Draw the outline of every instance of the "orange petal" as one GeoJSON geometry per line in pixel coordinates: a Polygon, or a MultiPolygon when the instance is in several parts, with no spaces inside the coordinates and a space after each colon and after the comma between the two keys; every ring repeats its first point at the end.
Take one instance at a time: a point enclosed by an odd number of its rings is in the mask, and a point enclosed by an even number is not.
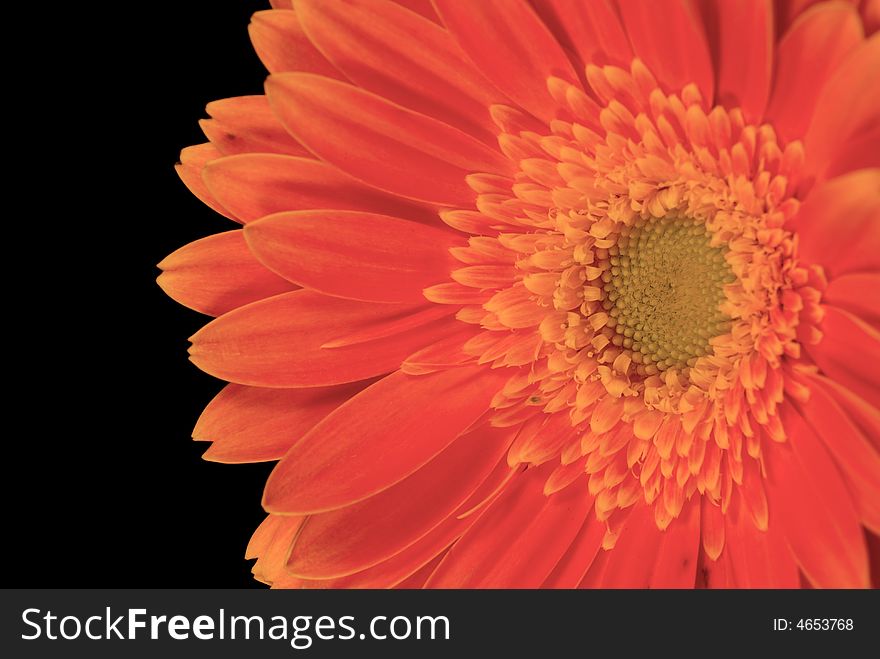
{"type": "Polygon", "coordinates": [[[292,290],[297,287],[270,271],[257,260],[247,247],[241,229],[209,236],[180,248],[164,259],[158,266],[163,271],[157,281],[161,288],[172,298],[183,305],[211,316],[217,316],[254,301],[292,290]]]}
{"type": "Polygon", "coordinates": [[[865,90],[876,89],[880,67],[880,36],[875,34],[856,49],[844,60],[824,86],[816,104],[812,119],[804,138],[806,158],[805,163],[806,171],[821,175],[824,169],[847,144],[850,139],[858,139],[862,132],[876,128],[880,120],[880,99],[877,94],[865,93],[865,90]]]}
{"type": "Polygon", "coordinates": [[[517,478],[491,505],[453,547],[425,585],[431,588],[537,588],[547,578],[579,532],[592,504],[587,488],[587,478],[580,479],[565,489],[551,496],[543,495],[543,486],[554,465],[549,463],[542,467],[528,470],[517,478]]]}
{"type": "Polygon", "coordinates": [[[825,336],[818,344],[807,346],[807,350],[825,374],[848,388],[876,407],[880,408],[880,375],[876,366],[880,363],[880,332],[849,313],[834,307],[826,306],[824,319],[820,327],[825,336]]]}
{"type": "Polygon", "coordinates": [[[509,175],[512,164],[497,151],[449,125],[399,106],[373,94],[341,82],[312,74],[287,73],[271,76],[267,82],[267,92],[273,109],[291,134],[321,158],[360,180],[381,189],[414,199],[456,206],[471,206],[476,196],[463,178],[474,171],[509,175]]]}
{"type": "Polygon", "coordinates": [[[200,368],[216,377],[241,384],[269,387],[300,387],[323,386],[356,381],[394,371],[408,355],[454,331],[458,324],[448,318],[426,319],[424,323],[390,335],[379,332],[377,339],[337,348],[321,348],[325,344],[351,332],[395,323],[426,308],[410,305],[365,303],[329,297],[305,289],[253,303],[230,312],[208,324],[192,337],[191,360],[200,368]]]}
{"type": "Polygon", "coordinates": [[[481,332],[480,328],[462,322],[460,327],[448,337],[416,352],[408,356],[401,366],[401,370],[412,375],[419,375],[447,368],[475,360],[474,356],[467,353],[463,350],[464,346],[468,341],[481,332]]]}
{"type": "Polygon", "coordinates": [[[266,68],[272,73],[291,71],[305,71],[339,79],[345,79],[344,75],[316,48],[304,31],[299,19],[298,11],[277,11],[267,10],[254,13],[248,29],[254,49],[266,68]]]}
{"type": "Polygon", "coordinates": [[[690,83],[695,83],[702,96],[704,109],[711,107],[713,98],[713,75],[711,59],[703,25],[689,4],[683,0],[653,0],[647,3],[640,0],[620,0],[619,5],[623,21],[636,55],[642,59],[667,92],[677,92],[690,83]]]}
{"type": "Polygon", "coordinates": [[[330,510],[351,504],[376,494],[409,476],[448,446],[484,412],[506,376],[482,367],[462,367],[417,377],[396,372],[372,385],[330,414],[289,451],[269,477],[264,494],[264,506],[267,510],[289,514],[301,511],[312,513],[330,510]]]}
{"type": "Polygon", "coordinates": [[[880,288],[880,273],[855,273],[833,278],[823,293],[823,301],[853,314],[867,323],[880,327],[880,295],[876,295],[880,288]]]}
{"type": "Polygon", "coordinates": [[[446,31],[436,23],[387,0],[354,0],[343,4],[316,0],[298,0],[297,6],[298,15],[309,38],[356,85],[396,103],[456,127],[494,146],[497,132],[487,109],[502,98],[473,67],[446,31]]]}
{"type": "Polygon", "coordinates": [[[580,530],[567,551],[557,564],[542,586],[544,588],[553,588],[568,589],[577,587],[589,569],[598,553],[604,536],[607,530],[604,523],[598,521],[594,515],[588,514],[580,530]]]}
{"type": "Polygon", "coordinates": [[[304,518],[296,516],[283,516],[277,522],[271,538],[265,545],[265,549],[259,556],[252,570],[257,579],[266,583],[273,584],[279,580],[283,580],[288,576],[284,569],[286,557],[289,552],[290,548],[304,518]]]}
{"type": "Polygon", "coordinates": [[[406,590],[415,589],[420,589],[424,588],[424,584],[445,556],[445,552],[436,556],[428,563],[423,566],[417,571],[402,581],[393,586],[394,589],[402,589],[406,590]]]}
{"type": "Polygon", "coordinates": [[[767,489],[770,506],[770,524],[780,526],[790,547],[802,570],[815,587],[845,588],[866,587],[869,582],[867,557],[863,533],[849,493],[832,460],[812,430],[790,406],[782,405],[781,412],[790,443],[769,445],[765,454],[767,470],[767,489]]]}
{"type": "Polygon", "coordinates": [[[847,414],[852,421],[860,428],[866,438],[872,443],[876,450],[880,453],[880,410],[866,401],[848,388],[835,381],[817,374],[808,374],[808,377],[820,383],[829,393],[847,414]]]}
{"type": "Polygon", "coordinates": [[[252,535],[245,552],[245,558],[250,559],[257,558],[267,550],[275,533],[280,525],[283,521],[284,517],[276,515],[267,515],[252,535]]]}
{"type": "Polygon", "coordinates": [[[475,517],[459,519],[453,517],[445,520],[416,542],[387,560],[372,567],[347,576],[328,580],[303,582],[306,588],[343,588],[348,589],[387,588],[395,586],[426,566],[431,565],[431,573],[436,567],[435,559],[444,555],[444,551],[475,521],[475,517]]]}
{"type": "Polygon", "coordinates": [[[452,232],[388,216],[352,211],[316,211],[280,213],[249,224],[245,234],[252,251],[266,266],[286,279],[322,293],[350,299],[378,302],[417,302],[425,300],[421,289],[448,279],[457,262],[448,251],[457,243],[452,232]]]}
{"type": "Polygon", "coordinates": [[[880,454],[824,387],[819,380],[813,380],[808,385],[811,391],[809,402],[799,408],[801,414],[822,441],[845,476],[845,484],[851,494],[857,510],[864,525],[877,533],[880,528],[880,454]]]}
{"type": "Polygon", "coordinates": [[[822,175],[822,179],[831,179],[855,170],[880,167],[880,126],[868,129],[851,138],[840,145],[833,155],[830,162],[822,175]]]}
{"type": "Polygon", "coordinates": [[[435,0],[434,5],[444,24],[471,60],[486,77],[522,108],[548,124],[555,117],[558,106],[547,89],[547,79],[552,76],[560,77],[572,83],[579,79],[563,49],[525,0],[482,0],[478,2],[463,3],[458,0],[435,0]]]}
{"type": "Polygon", "coordinates": [[[381,213],[428,223],[440,224],[436,212],[422,205],[395,197],[358,182],[330,165],[316,160],[272,154],[244,154],[215,160],[205,169],[204,178],[213,195],[234,212],[244,223],[278,212],[314,209],[356,210],[381,213]]]}
{"type": "Polygon", "coordinates": [[[229,384],[211,401],[199,418],[193,431],[194,439],[212,441],[211,445],[203,456],[207,460],[224,463],[256,462],[280,459],[292,445],[308,432],[315,424],[370,383],[368,381],[342,385],[304,389],[268,389],[229,384]]]}
{"type": "Polygon", "coordinates": [[[685,503],[679,516],[671,522],[668,528],[662,532],[662,543],[658,552],[649,584],[649,588],[694,588],[696,580],[696,572],[701,542],[701,510],[699,501],[692,499],[685,503]]]}
{"type": "Polygon", "coordinates": [[[731,567],[730,579],[735,586],[741,588],[764,588],[785,589],[800,588],[799,570],[783,535],[781,521],[775,517],[766,531],[758,530],[735,495],[725,517],[725,546],[722,558],[726,555],[731,567]]]}
{"type": "Polygon", "coordinates": [[[840,64],[863,40],[862,26],[855,8],[843,3],[824,2],[801,15],[777,44],[775,79],[766,117],[785,141],[802,138],[808,126],[823,86],[840,64]]]}
{"type": "Polygon", "coordinates": [[[663,537],[655,522],[653,507],[638,501],[633,507],[620,531],[616,542],[613,548],[600,553],[580,584],[580,588],[647,588],[651,579],[654,566],[663,537]]]}
{"type": "Polygon", "coordinates": [[[772,4],[763,0],[744,0],[737,2],[726,0],[713,0],[700,4],[706,20],[709,41],[715,63],[716,81],[715,102],[728,108],[741,107],[747,122],[757,124],[761,123],[769,95],[773,69],[773,55],[774,29],[772,4]]]}
{"type": "Polygon", "coordinates": [[[577,55],[577,64],[580,69],[591,63],[600,65],[609,63],[628,68],[633,56],[629,41],[617,14],[607,0],[593,0],[586,2],[579,0],[546,0],[533,3],[535,10],[563,46],[577,55]]]}
{"type": "Polygon", "coordinates": [[[717,561],[724,548],[725,534],[725,519],[720,506],[712,502],[710,498],[704,495],[702,499],[701,519],[701,534],[704,551],[711,561],[717,561]]]}
{"type": "Polygon", "coordinates": [[[393,0],[398,4],[428,19],[439,23],[439,19],[432,5],[432,0],[393,0]]]}
{"type": "Polygon", "coordinates": [[[211,119],[203,120],[200,124],[207,137],[223,155],[254,152],[265,153],[277,153],[290,155],[311,157],[310,153],[290,136],[272,112],[265,95],[256,95],[229,98],[212,102],[207,105],[206,110],[211,119]]]}
{"type": "Polygon", "coordinates": [[[880,224],[877,220],[880,215],[880,169],[869,169],[852,172],[817,186],[810,194],[791,223],[791,227],[799,235],[800,257],[805,263],[817,263],[823,265],[832,279],[849,272],[880,270],[880,224]],[[859,245],[859,249],[853,249],[852,245],[859,245]]]}
{"type": "Polygon", "coordinates": [[[198,199],[217,212],[230,219],[236,219],[231,213],[220,204],[208,189],[202,178],[202,173],[207,163],[224,155],[211,143],[206,143],[185,148],[181,151],[179,164],[175,166],[175,170],[185,185],[198,199]]]}
{"type": "Polygon", "coordinates": [[[287,564],[288,571],[297,576],[308,579],[325,579],[345,576],[373,566],[389,558],[414,543],[450,516],[477,488],[491,473],[511,442],[516,429],[483,427],[463,435],[416,472],[395,485],[363,501],[341,509],[309,517],[294,546],[287,564]]]}
{"type": "Polygon", "coordinates": [[[715,560],[711,560],[704,551],[700,557],[700,562],[697,572],[697,588],[718,589],[730,589],[736,587],[735,576],[734,578],[733,567],[729,551],[722,551],[721,555],[715,560]]]}

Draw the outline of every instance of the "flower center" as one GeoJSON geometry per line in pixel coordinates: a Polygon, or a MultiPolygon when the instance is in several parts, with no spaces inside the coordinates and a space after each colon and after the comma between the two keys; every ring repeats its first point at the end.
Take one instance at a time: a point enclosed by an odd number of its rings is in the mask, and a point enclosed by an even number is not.
{"type": "Polygon", "coordinates": [[[682,217],[668,215],[660,219],[641,220],[631,227],[622,227],[615,246],[609,247],[608,266],[602,276],[604,296],[602,307],[610,315],[606,326],[614,333],[609,337],[614,345],[628,350],[636,373],[645,377],[673,367],[681,369],[694,366],[698,358],[711,352],[709,340],[730,330],[729,317],[720,310],[725,299],[724,284],[733,282],[736,278],[725,260],[723,248],[711,246],[711,236],[702,222],[682,217]]]}

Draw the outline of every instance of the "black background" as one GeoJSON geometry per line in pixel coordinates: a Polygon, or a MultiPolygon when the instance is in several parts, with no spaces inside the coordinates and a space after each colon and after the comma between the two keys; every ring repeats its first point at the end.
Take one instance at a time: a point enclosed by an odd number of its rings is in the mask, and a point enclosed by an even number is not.
{"type": "Polygon", "coordinates": [[[210,318],[177,305],[156,286],[157,263],[175,249],[202,236],[235,228],[231,222],[202,205],[179,180],[174,170],[181,148],[206,141],[197,124],[208,102],[223,97],[261,93],[266,73],[250,46],[246,27],[252,12],[268,8],[267,0],[227,0],[215,2],[158,2],[77,9],[77,20],[49,62],[30,72],[44,89],[51,82],[40,128],[44,142],[26,176],[42,181],[15,222],[25,239],[6,243],[6,252],[26,257],[9,282],[24,282],[20,310],[7,327],[21,333],[7,344],[7,358],[21,360],[24,367],[4,379],[16,392],[7,399],[6,459],[4,473],[7,549],[13,556],[3,580],[5,587],[263,587],[252,580],[244,552],[251,533],[263,518],[259,496],[272,464],[220,465],[200,459],[206,445],[189,439],[196,418],[223,383],[200,372],[187,360],[188,338],[210,318]]]}

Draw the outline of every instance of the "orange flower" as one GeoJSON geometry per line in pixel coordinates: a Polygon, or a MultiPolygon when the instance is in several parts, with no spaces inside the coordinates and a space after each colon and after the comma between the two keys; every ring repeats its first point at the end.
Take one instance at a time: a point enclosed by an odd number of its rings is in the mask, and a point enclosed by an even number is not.
{"type": "Polygon", "coordinates": [[[251,40],[270,73],[264,95],[212,102],[202,126],[210,142],[183,150],[179,171],[186,185],[212,208],[246,226],[189,244],[163,261],[160,284],[177,301],[218,318],[192,337],[191,360],[202,370],[230,382],[199,418],[194,437],[213,441],[205,457],[222,462],[279,461],[266,486],[263,504],[269,514],[248,547],[257,578],[279,587],[861,587],[870,585],[869,546],[880,531],[880,102],[878,83],[880,3],[800,0],[531,0],[280,0],[252,18],[251,40]]]}

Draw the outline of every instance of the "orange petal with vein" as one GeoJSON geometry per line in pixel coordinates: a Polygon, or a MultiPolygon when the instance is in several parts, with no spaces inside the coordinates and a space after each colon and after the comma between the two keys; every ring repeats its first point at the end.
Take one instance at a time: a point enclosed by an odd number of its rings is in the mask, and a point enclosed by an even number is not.
{"type": "Polygon", "coordinates": [[[358,300],[378,302],[419,302],[424,300],[422,289],[448,279],[450,270],[457,264],[448,250],[460,242],[452,232],[384,215],[350,211],[320,211],[316,210],[276,214],[248,224],[245,233],[249,245],[254,253],[266,266],[286,279],[325,294],[358,300]]]}
{"type": "Polygon", "coordinates": [[[192,337],[191,359],[199,368],[228,381],[255,386],[274,387],[301,387],[324,386],[356,381],[394,371],[409,354],[440,339],[456,327],[445,318],[440,318],[375,340],[337,348],[321,348],[327,343],[351,331],[363,330],[367,325],[377,329],[415,313],[423,308],[415,305],[366,303],[325,296],[308,290],[300,290],[259,301],[228,313],[207,325],[192,337]]]}
{"type": "Polygon", "coordinates": [[[800,241],[800,257],[806,262],[821,263],[832,279],[846,273],[880,270],[880,224],[877,220],[880,215],[880,168],[855,171],[817,186],[803,205],[791,224],[798,234],[800,241]],[[853,244],[859,245],[859,249],[852,249],[853,244]],[[839,236],[846,236],[846,240],[841,240],[839,236]]]}
{"type": "Polygon", "coordinates": [[[701,94],[704,109],[712,106],[714,79],[711,60],[705,32],[701,21],[689,4],[683,0],[653,0],[649,3],[638,0],[620,0],[619,5],[623,21],[636,55],[644,61],[667,91],[679,92],[686,84],[695,83],[701,94]],[[656,29],[662,25],[662,30],[656,29]]]}
{"type": "Polygon", "coordinates": [[[862,26],[854,9],[846,4],[825,2],[800,16],[777,44],[776,73],[773,91],[766,115],[781,136],[788,140],[802,138],[808,126],[824,83],[832,75],[845,57],[861,44],[863,37],[862,26]]]}
{"type": "Polygon", "coordinates": [[[318,156],[350,175],[373,186],[408,198],[448,205],[472,204],[475,196],[463,177],[474,172],[509,174],[512,166],[497,150],[491,149],[465,133],[437,120],[401,107],[373,94],[336,80],[311,74],[287,73],[270,76],[267,82],[267,92],[273,109],[290,132],[318,156]]]}
{"type": "Polygon", "coordinates": [[[834,278],[823,293],[823,300],[831,305],[850,312],[864,321],[875,326],[880,326],[880,296],[875,293],[880,290],[880,273],[854,273],[834,278]]]}
{"type": "Polygon", "coordinates": [[[182,247],[164,259],[158,266],[163,271],[157,281],[166,294],[185,306],[208,315],[217,316],[255,301],[298,288],[262,265],[249,250],[240,229],[206,237],[182,247]]]}
{"type": "Polygon", "coordinates": [[[287,566],[292,574],[309,579],[323,579],[341,577],[374,566],[410,546],[450,516],[477,488],[493,470],[512,440],[515,430],[510,428],[499,429],[482,426],[476,430],[461,436],[419,470],[395,485],[365,500],[338,510],[311,516],[304,526],[291,553],[287,566]]]}
{"type": "Polygon", "coordinates": [[[799,407],[800,413],[824,444],[845,476],[845,483],[865,526],[876,532],[880,532],[880,454],[819,381],[813,381],[810,385],[811,395],[808,403],[799,407]]]}
{"type": "Polygon", "coordinates": [[[249,27],[249,32],[254,49],[267,69],[272,73],[291,71],[305,71],[344,80],[345,76],[339,72],[315,46],[305,33],[299,19],[298,11],[269,11],[254,12],[249,27]]]}
{"type": "Polygon", "coordinates": [[[199,418],[193,431],[193,439],[213,442],[203,456],[207,460],[224,463],[256,462],[280,459],[292,445],[308,432],[315,424],[370,383],[370,381],[305,389],[271,389],[228,384],[207,406],[199,418]]]}
{"type": "Polygon", "coordinates": [[[207,163],[224,155],[212,144],[206,143],[199,145],[188,147],[181,151],[179,164],[175,166],[175,170],[185,185],[198,199],[217,212],[230,219],[236,219],[224,206],[220,204],[208,189],[202,178],[203,171],[207,163]]]}
{"type": "Polygon", "coordinates": [[[814,586],[829,588],[865,588],[869,582],[867,557],[863,533],[849,493],[829,455],[812,430],[792,408],[784,404],[782,412],[790,443],[769,446],[765,453],[767,468],[767,490],[770,501],[771,521],[783,530],[786,539],[803,572],[814,586]],[[823,533],[814,532],[819,527],[823,533]]]}
{"type": "Polygon", "coordinates": [[[351,178],[329,164],[309,158],[292,157],[275,154],[259,154],[253,153],[224,158],[214,161],[205,168],[204,176],[206,184],[213,195],[234,212],[244,223],[278,212],[314,209],[354,210],[383,213],[427,223],[440,224],[435,212],[425,206],[388,195],[351,178]]]}
{"type": "Polygon", "coordinates": [[[493,146],[496,142],[496,129],[486,108],[504,98],[473,68],[447,31],[435,23],[388,0],[357,0],[342,4],[313,0],[300,0],[297,4],[298,15],[309,37],[326,56],[357,85],[401,105],[454,126],[493,146]]]}
{"type": "Polygon", "coordinates": [[[806,155],[805,168],[810,172],[821,174],[825,166],[834,160],[837,153],[844,149],[851,139],[858,139],[863,132],[876,127],[880,121],[880,100],[877,95],[864,92],[877,87],[877,73],[880,69],[880,36],[875,35],[864,42],[847,57],[825,84],[817,101],[815,111],[804,139],[806,155]]]}
{"type": "Polygon", "coordinates": [[[224,155],[253,152],[266,153],[279,153],[288,155],[312,157],[308,151],[288,134],[272,112],[265,95],[254,95],[229,98],[212,102],[206,106],[206,110],[211,119],[201,121],[200,125],[210,141],[224,155]]]}
{"type": "Polygon", "coordinates": [[[462,367],[417,377],[396,372],[369,387],[328,416],[290,450],[269,477],[264,495],[264,506],[267,510],[289,514],[302,512],[315,513],[351,505],[396,484],[424,465],[448,446],[487,410],[492,395],[500,384],[502,375],[476,367],[462,367]],[[373,463],[370,469],[364,469],[359,456],[382,455],[382,460],[373,463]]]}
{"type": "Polygon", "coordinates": [[[434,4],[444,24],[470,59],[498,88],[521,107],[548,124],[555,117],[556,105],[547,88],[547,79],[553,75],[575,83],[578,78],[566,54],[525,0],[484,0],[465,4],[457,0],[435,0],[434,4]]]}
{"type": "Polygon", "coordinates": [[[820,327],[824,335],[823,340],[816,345],[807,346],[808,351],[825,374],[853,391],[876,407],[880,408],[880,376],[876,367],[880,362],[880,332],[846,311],[829,306],[825,308],[825,317],[820,327]]]}
{"type": "Polygon", "coordinates": [[[700,5],[707,19],[707,29],[716,69],[716,102],[728,108],[741,107],[747,121],[757,123],[761,121],[769,97],[773,70],[774,38],[773,4],[762,0],[745,0],[737,2],[726,0],[711,0],[700,5]]]}
{"type": "Polygon", "coordinates": [[[537,588],[549,575],[578,533],[593,501],[587,491],[586,478],[551,496],[543,495],[543,486],[553,467],[549,464],[524,472],[510,485],[453,547],[427,583],[427,587],[537,588]]]}

